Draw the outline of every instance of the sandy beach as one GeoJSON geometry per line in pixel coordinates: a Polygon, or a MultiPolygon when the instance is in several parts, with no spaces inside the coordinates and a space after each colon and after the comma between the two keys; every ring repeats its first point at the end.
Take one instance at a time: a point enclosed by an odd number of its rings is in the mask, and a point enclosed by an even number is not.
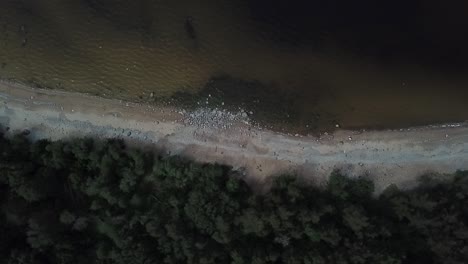
{"type": "Polygon", "coordinates": [[[120,137],[130,143],[142,144],[148,147],[155,148],[171,155],[180,155],[202,162],[214,162],[230,165],[245,172],[251,182],[262,183],[267,181],[270,176],[285,173],[295,173],[315,182],[323,182],[334,169],[342,170],[352,177],[365,175],[375,180],[378,192],[392,183],[404,188],[411,188],[421,174],[434,172],[439,173],[449,173],[459,170],[468,169],[468,123],[459,123],[380,131],[355,131],[339,130],[317,136],[290,135],[278,133],[257,127],[251,124],[248,113],[242,112],[233,113],[220,109],[202,109],[192,112],[170,107],[162,108],[68,92],[32,88],[19,84],[0,82],[0,124],[14,131],[29,130],[33,139],[48,138],[53,140],[74,137],[90,136],[100,138],[120,137]]]}

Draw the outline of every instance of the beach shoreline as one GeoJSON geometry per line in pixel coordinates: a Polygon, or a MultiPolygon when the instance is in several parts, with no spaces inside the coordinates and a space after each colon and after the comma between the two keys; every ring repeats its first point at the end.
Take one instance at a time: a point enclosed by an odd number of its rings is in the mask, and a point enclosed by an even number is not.
{"type": "Polygon", "coordinates": [[[374,180],[378,192],[391,184],[404,188],[409,188],[415,185],[418,177],[426,173],[451,173],[455,171],[468,169],[468,122],[387,130],[347,130],[339,129],[333,132],[316,135],[303,135],[274,132],[254,125],[245,111],[231,112],[226,110],[202,108],[194,111],[188,111],[175,107],[159,107],[104,98],[83,94],[54,90],[31,88],[25,85],[7,82],[0,82],[0,125],[14,131],[29,130],[33,139],[47,138],[54,140],[87,136],[99,138],[121,138],[128,142],[140,144],[157,149],[171,155],[179,155],[201,162],[215,162],[228,165],[245,172],[251,182],[261,184],[267,182],[270,176],[286,173],[293,173],[315,182],[323,182],[333,170],[338,169],[353,177],[366,175],[374,180]]]}

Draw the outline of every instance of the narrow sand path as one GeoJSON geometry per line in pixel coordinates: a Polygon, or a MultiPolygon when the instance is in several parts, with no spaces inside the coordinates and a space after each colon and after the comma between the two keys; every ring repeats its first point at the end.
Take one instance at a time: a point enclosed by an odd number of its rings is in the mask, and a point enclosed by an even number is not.
{"type": "Polygon", "coordinates": [[[306,176],[311,180],[321,182],[335,169],[340,169],[352,176],[367,175],[375,180],[377,189],[381,190],[390,184],[394,183],[402,187],[412,187],[418,175],[429,172],[449,173],[461,169],[468,169],[468,124],[464,123],[396,130],[378,131],[353,131],[339,130],[331,134],[318,137],[310,136],[293,136],[273,132],[250,125],[248,117],[245,113],[229,113],[222,110],[205,110],[194,114],[170,107],[159,108],[90,96],[81,94],[30,88],[22,85],[4,82],[0,84],[0,124],[13,130],[29,129],[33,138],[59,139],[71,137],[90,136],[104,138],[119,137],[131,142],[141,143],[159,148],[170,154],[179,154],[201,162],[216,162],[230,165],[236,168],[244,168],[251,181],[264,182],[269,176],[287,172],[291,172],[306,176]]]}

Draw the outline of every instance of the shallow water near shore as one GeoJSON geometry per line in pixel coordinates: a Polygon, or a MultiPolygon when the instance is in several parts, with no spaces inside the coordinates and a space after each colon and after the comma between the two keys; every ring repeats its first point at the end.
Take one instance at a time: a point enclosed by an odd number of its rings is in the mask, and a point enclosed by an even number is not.
{"type": "Polygon", "coordinates": [[[440,6],[433,1],[417,5],[410,5],[397,1],[390,6],[378,5],[366,0],[357,5],[336,0],[325,5],[296,0],[286,5],[280,1],[191,1],[187,0],[171,1],[154,0],[120,1],[115,0],[19,1],[8,0],[0,2],[0,78],[15,80],[43,87],[90,93],[103,96],[150,102],[157,99],[198,94],[197,100],[206,99],[212,103],[217,92],[216,103],[231,107],[241,106],[252,112],[253,117],[274,123],[280,120],[297,129],[329,129],[337,124],[345,128],[388,128],[468,120],[468,61],[467,40],[468,20],[463,12],[466,5],[458,0],[440,6]]]}

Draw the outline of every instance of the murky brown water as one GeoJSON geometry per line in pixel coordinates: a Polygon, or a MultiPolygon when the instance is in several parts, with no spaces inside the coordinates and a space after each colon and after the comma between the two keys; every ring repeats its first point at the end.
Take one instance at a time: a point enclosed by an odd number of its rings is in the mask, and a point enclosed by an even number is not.
{"type": "MultiPolygon", "coordinates": [[[[58,0],[36,1],[5,0],[0,2],[0,77],[35,83],[43,86],[124,98],[148,98],[152,92],[157,96],[169,96],[177,91],[198,92],[214,76],[226,74],[236,79],[259,81],[272,89],[283,90],[293,95],[286,104],[291,105],[298,118],[298,125],[326,128],[338,122],[344,127],[393,127],[440,122],[468,120],[468,80],[463,61],[465,55],[460,34],[466,34],[444,24],[422,37],[433,36],[428,47],[415,48],[416,52],[399,43],[412,40],[415,33],[399,34],[406,27],[388,27],[383,19],[374,27],[368,27],[365,20],[348,28],[346,21],[330,18],[320,18],[320,13],[301,11],[298,17],[304,16],[306,21],[292,17],[291,24],[278,13],[282,6],[272,11],[270,5],[259,0],[253,5],[247,1],[210,0],[202,1],[181,0],[175,1],[151,0],[130,1],[114,0],[58,0]],[[447,49],[432,58],[424,49],[447,49]],[[388,43],[386,37],[398,44],[380,49],[373,47],[388,43]],[[353,38],[353,30],[366,28],[353,38]],[[449,49],[445,42],[453,42],[456,47],[449,49]],[[369,39],[361,38],[363,34],[372,35],[369,39]],[[257,14],[264,7],[268,12],[257,14]],[[315,26],[309,27],[303,26],[313,22],[315,26]],[[400,48],[396,51],[390,50],[394,46],[400,48]],[[388,34],[395,34],[394,38],[388,38],[388,34]],[[347,46],[350,39],[353,43],[347,46]]],[[[440,10],[439,6],[430,5],[423,18],[446,22],[445,16],[433,16],[430,10],[440,10]]],[[[447,11],[455,24],[466,23],[463,10],[460,14],[449,13],[460,8],[452,8],[447,11]]],[[[327,6],[326,11],[336,10],[327,6]]]]}

